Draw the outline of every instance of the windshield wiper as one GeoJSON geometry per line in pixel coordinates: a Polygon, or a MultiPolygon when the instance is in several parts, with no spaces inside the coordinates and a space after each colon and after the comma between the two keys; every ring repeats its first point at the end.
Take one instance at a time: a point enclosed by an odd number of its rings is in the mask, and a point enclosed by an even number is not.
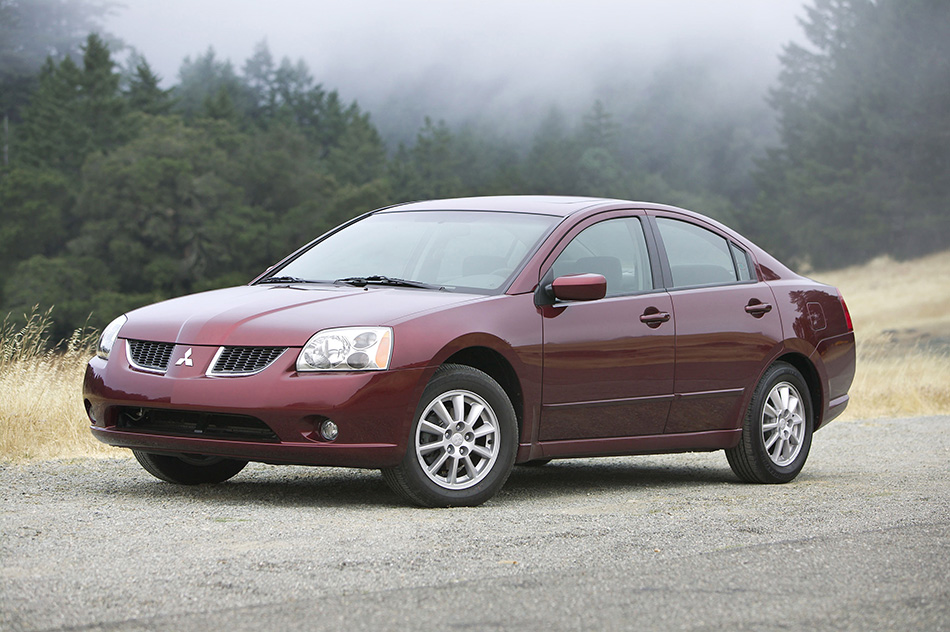
{"type": "Polygon", "coordinates": [[[348,277],[335,280],[334,283],[339,283],[352,285],[358,287],[363,287],[370,284],[377,285],[384,285],[398,287],[406,287],[426,289],[444,289],[444,287],[421,282],[378,275],[363,277],[348,277]]]}
{"type": "Polygon", "coordinates": [[[257,282],[257,284],[272,284],[295,283],[310,283],[307,280],[291,276],[274,276],[265,278],[257,282]]]}

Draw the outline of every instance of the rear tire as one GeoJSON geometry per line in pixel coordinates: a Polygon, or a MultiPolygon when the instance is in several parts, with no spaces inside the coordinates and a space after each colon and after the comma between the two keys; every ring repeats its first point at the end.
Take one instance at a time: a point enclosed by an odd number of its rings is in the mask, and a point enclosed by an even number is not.
{"type": "Polygon", "coordinates": [[[498,383],[484,372],[467,366],[449,364],[441,367],[427,386],[419,403],[411,429],[406,454],[398,467],[382,470],[386,482],[396,493],[416,504],[428,507],[473,506],[481,504],[496,494],[505,483],[513,467],[518,441],[516,417],[508,396],[498,383]]]}
{"type": "Polygon", "coordinates": [[[741,439],[737,446],[726,450],[727,459],[734,473],[743,481],[768,484],[789,482],[799,474],[808,456],[812,439],[814,420],[811,399],[807,385],[800,372],[789,364],[779,362],[769,367],[756,387],[743,424],[741,439]]]}
{"type": "Polygon", "coordinates": [[[132,450],[134,456],[143,468],[158,479],[172,483],[187,485],[193,485],[205,483],[219,483],[229,479],[236,475],[247,465],[247,461],[212,456],[186,455],[174,456],[150,453],[137,450],[132,450]]]}

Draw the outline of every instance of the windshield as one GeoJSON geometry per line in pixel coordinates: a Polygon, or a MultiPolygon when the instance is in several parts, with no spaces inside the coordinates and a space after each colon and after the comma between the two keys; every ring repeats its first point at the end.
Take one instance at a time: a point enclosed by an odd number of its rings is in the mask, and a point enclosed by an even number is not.
{"type": "Polygon", "coordinates": [[[273,276],[323,282],[386,279],[391,285],[393,280],[433,286],[437,288],[488,291],[500,289],[509,280],[558,218],[541,215],[497,212],[416,211],[378,213],[354,223],[322,240],[280,269],[272,272],[273,276]]]}

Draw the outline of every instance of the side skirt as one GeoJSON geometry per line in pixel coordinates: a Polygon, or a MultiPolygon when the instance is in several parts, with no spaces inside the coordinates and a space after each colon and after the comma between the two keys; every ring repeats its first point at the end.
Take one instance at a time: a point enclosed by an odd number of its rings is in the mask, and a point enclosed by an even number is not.
{"type": "Polygon", "coordinates": [[[742,430],[737,429],[641,436],[540,442],[542,458],[554,458],[608,456],[687,452],[712,451],[731,448],[738,444],[742,430]]]}

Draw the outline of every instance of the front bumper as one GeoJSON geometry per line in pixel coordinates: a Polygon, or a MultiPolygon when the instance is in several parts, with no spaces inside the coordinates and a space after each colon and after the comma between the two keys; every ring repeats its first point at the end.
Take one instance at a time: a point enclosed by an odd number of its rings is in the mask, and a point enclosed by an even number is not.
{"type": "Polygon", "coordinates": [[[421,368],[367,372],[297,373],[294,366],[298,349],[288,349],[276,362],[258,374],[241,377],[210,377],[205,371],[218,347],[191,346],[193,366],[170,366],[165,375],[135,370],[128,361],[125,344],[116,344],[109,361],[93,358],[86,368],[83,391],[86,410],[92,424],[90,429],[97,439],[111,445],[159,453],[187,453],[213,455],[272,463],[378,468],[397,466],[405,453],[419,385],[425,370],[421,368]],[[257,419],[274,433],[269,440],[239,439],[202,436],[200,430],[189,432],[136,428],[123,423],[125,411],[143,410],[249,416],[257,419]],[[339,436],[333,442],[322,439],[318,427],[327,418],[339,426],[339,436]]]}

